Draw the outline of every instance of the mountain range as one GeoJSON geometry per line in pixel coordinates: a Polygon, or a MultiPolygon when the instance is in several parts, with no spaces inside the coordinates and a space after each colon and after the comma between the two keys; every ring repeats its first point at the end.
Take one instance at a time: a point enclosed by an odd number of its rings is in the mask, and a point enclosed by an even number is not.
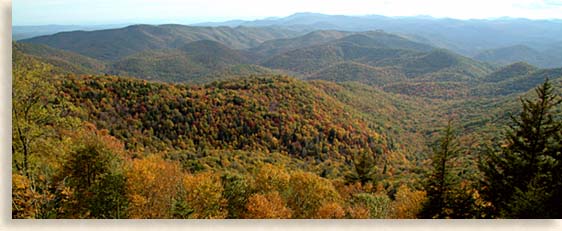
{"type": "Polygon", "coordinates": [[[453,167],[454,190],[446,194],[454,197],[453,218],[500,217],[480,195],[482,175],[478,168],[482,155],[493,147],[499,149],[507,146],[501,141],[514,115],[519,114],[521,99],[536,98],[535,88],[549,79],[556,95],[562,88],[562,65],[557,65],[561,21],[534,21],[518,19],[481,20],[460,20],[411,17],[395,18],[376,16],[336,16],[307,13],[255,21],[237,21],[199,25],[138,25],[91,31],[69,31],[19,40],[12,44],[13,104],[13,217],[90,218],[415,218],[434,190],[426,185],[440,149],[452,142],[453,158],[440,163],[453,167]],[[26,204],[27,198],[41,198],[43,207],[26,204]],[[28,190],[31,180],[41,189],[42,196],[28,190]]]}

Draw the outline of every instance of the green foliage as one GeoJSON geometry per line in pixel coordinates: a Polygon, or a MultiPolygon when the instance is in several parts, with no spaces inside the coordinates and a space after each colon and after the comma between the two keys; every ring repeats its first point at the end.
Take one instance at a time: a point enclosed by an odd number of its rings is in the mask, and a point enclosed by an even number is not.
{"type": "Polygon", "coordinates": [[[221,180],[223,183],[224,190],[223,193],[224,198],[228,201],[228,207],[227,205],[228,214],[227,218],[238,218],[242,217],[245,211],[245,206],[250,196],[252,191],[249,183],[246,176],[237,174],[226,173],[222,175],[221,180]]]}
{"type": "MultiPolygon", "coordinates": [[[[484,83],[480,85],[473,87],[470,91],[470,95],[481,96],[499,96],[512,94],[517,93],[522,93],[531,90],[536,86],[544,82],[545,79],[559,79],[562,75],[562,68],[556,68],[552,69],[547,69],[531,70],[527,73],[523,74],[517,74],[513,75],[509,78],[498,82],[484,83]]],[[[514,67],[506,67],[506,69],[510,69],[514,67]]]]}
{"type": "Polygon", "coordinates": [[[71,52],[53,48],[40,44],[22,43],[18,42],[12,44],[12,52],[15,53],[21,52],[36,58],[41,61],[51,65],[58,71],[66,73],[86,74],[89,73],[102,73],[105,68],[105,64],[102,62],[95,59],[71,52]]]}
{"type": "Polygon", "coordinates": [[[280,28],[274,28],[268,27],[260,28],[240,27],[236,28],[224,27],[212,28],[214,27],[200,27],[177,25],[161,25],[157,26],[147,25],[133,25],[124,28],[108,30],[92,31],[79,31],[67,33],[60,33],[50,36],[44,36],[23,40],[23,42],[42,44],[56,48],[71,51],[93,58],[106,61],[114,61],[127,56],[143,51],[151,49],[161,49],[177,47],[191,42],[208,39],[225,44],[236,49],[247,48],[268,40],[279,38],[285,38],[299,34],[299,32],[280,28]]]}
{"type": "Polygon", "coordinates": [[[13,124],[12,128],[13,152],[14,163],[17,170],[29,177],[30,171],[30,160],[37,151],[37,145],[39,141],[50,133],[53,129],[41,129],[48,124],[54,124],[57,119],[56,115],[61,112],[50,103],[55,99],[55,89],[49,78],[52,73],[52,66],[37,61],[17,52],[14,55],[13,72],[12,111],[12,118],[13,124]]]}
{"type": "Polygon", "coordinates": [[[104,219],[109,219],[113,218],[120,219],[127,218],[127,213],[128,201],[126,197],[126,180],[124,175],[119,173],[113,173],[102,178],[98,184],[92,186],[91,190],[94,194],[89,199],[89,207],[92,217],[104,219]]]}
{"type": "Polygon", "coordinates": [[[518,117],[512,117],[512,122],[499,151],[492,150],[488,152],[481,167],[485,177],[484,181],[486,198],[492,202],[496,209],[496,215],[504,217],[534,218],[539,217],[544,218],[548,217],[555,218],[560,217],[560,168],[562,128],[559,112],[559,106],[561,102],[559,93],[555,91],[552,84],[547,80],[540,86],[536,88],[536,100],[521,99],[522,111],[518,117]]]}
{"type": "Polygon", "coordinates": [[[376,162],[378,158],[376,156],[361,152],[362,153],[356,153],[352,154],[353,172],[346,176],[346,181],[351,183],[355,182],[359,182],[362,184],[370,183],[375,184],[378,177],[379,177],[376,166],[377,164],[376,162]]]}
{"type": "Polygon", "coordinates": [[[375,86],[382,86],[394,82],[403,81],[407,78],[399,69],[393,68],[383,68],[375,67],[355,62],[344,62],[331,65],[305,78],[312,80],[318,79],[336,82],[343,82],[354,81],[375,86]]]}
{"type": "MultiPolygon", "coordinates": [[[[479,174],[475,168],[476,152],[483,144],[496,142],[498,134],[510,112],[516,112],[514,96],[504,92],[521,93],[545,76],[556,76],[559,70],[537,70],[527,67],[512,67],[484,76],[494,68],[445,51],[436,50],[387,33],[340,33],[324,32],[285,41],[273,41],[261,51],[286,59],[286,70],[302,71],[303,78],[326,79],[337,83],[320,80],[302,81],[290,77],[269,75],[270,69],[245,63],[246,51],[234,50],[216,42],[204,41],[183,44],[179,41],[173,48],[150,46],[159,50],[146,51],[144,45],[126,50],[117,49],[103,55],[127,56],[119,69],[132,68],[161,81],[166,74],[179,76],[178,71],[197,75],[197,82],[217,81],[201,85],[159,83],[114,76],[60,74],[80,71],[78,67],[91,65],[82,57],[45,47],[15,44],[14,54],[12,204],[14,218],[361,218],[415,217],[427,197],[431,202],[426,205],[423,217],[478,218],[491,217],[559,217],[560,191],[559,140],[559,104],[551,108],[552,120],[558,125],[526,126],[537,120],[534,102],[525,101],[524,116],[510,138],[513,142],[487,158],[499,160],[494,167],[513,164],[502,159],[505,152],[516,157],[513,172],[523,177],[500,179],[522,179],[528,182],[517,188],[506,189],[511,195],[502,208],[486,190],[502,187],[484,182],[483,193],[493,204],[480,198],[479,174]],[[460,131],[456,138],[448,128],[435,151],[432,173],[426,175],[429,143],[433,141],[438,126],[449,114],[458,115],[460,131]],[[532,168],[539,173],[527,178],[525,154],[532,147],[528,133],[532,139],[544,135],[548,137],[532,168]],[[300,40],[307,44],[295,51],[289,50],[300,40]],[[291,54],[304,54],[293,60],[291,54]],[[245,76],[255,72],[264,76],[245,76]],[[301,60],[310,56],[315,60],[301,60]]],[[[154,28],[164,29],[173,25],[157,27],[139,26],[127,28],[134,32],[153,33],[154,28]]],[[[248,28],[236,28],[240,30],[263,30],[248,28]]]]}
{"type": "Polygon", "coordinates": [[[389,197],[385,194],[377,194],[362,193],[355,195],[352,203],[359,205],[365,206],[369,210],[370,214],[369,218],[378,219],[385,219],[389,217],[391,206],[391,201],[389,197]]]}
{"type": "Polygon", "coordinates": [[[125,197],[125,177],[120,172],[122,162],[119,151],[120,147],[111,147],[109,142],[94,131],[85,131],[85,134],[80,134],[77,138],[81,140],[76,144],[63,165],[62,171],[57,178],[62,180],[64,186],[70,188],[73,192],[72,199],[73,203],[64,205],[69,215],[73,217],[84,218],[119,218],[125,216],[127,201],[125,197]]]}
{"type": "Polygon", "coordinates": [[[261,67],[246,65],[242,65],[250,62],[245,55],[238,51],[231,49],[220,43],[208,40],[202,40],[189,43],[176,49],[149,50],[137,53],[123,58],[109,65],[107,72],[113,74],[125,76],[134,76],[138,78],[150,80],[156,80],[168,82],[194,82],[198,83],[209,82],[219,76],[228,76],[231,78],[236,77],[231,74],[245,75],[265,73],[270,73],[274,72],[261,67]]]}
{"type": "Polygon", "coordinates": [[[562,56],[554,53],[558,49],[551,49],[555,47],[551,47],[550,49],[545,49],[542,51],[538,51],[525,45],[516,45],[512,46],[502,47],[495,49],[486,50],[477,54],[474,58],[479,60],[501,65],[508,65],[514,63],[523,61],[531,64],[543,67],[559,67],[562,60],[562,56]]]}
{"type": "Polygon", "coordinates": [[[425,189],[428,199],[419,215],[421,218],[470,218],[477,215],[477,211],[475,211],[476,203],[473,197],[473,191],[470,184],[471,180],[471,176],[470,161],[468,166],[465,165],[468,160],[462,157],[463,151],[460,147],[451,120],[449,120],[448,124],[443,133],[434,150],[432,158],[432,167],[425,181],[425,189]]]}

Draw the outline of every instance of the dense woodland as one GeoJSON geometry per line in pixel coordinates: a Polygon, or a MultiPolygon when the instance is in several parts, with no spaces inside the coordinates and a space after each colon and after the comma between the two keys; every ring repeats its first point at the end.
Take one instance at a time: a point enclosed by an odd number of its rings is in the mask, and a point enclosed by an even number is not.
{"type": "Polygon", "coordinates": [[[364,32],[318,31],[307,33],[282,28],[149,26],[142,25],[117,29],[89,32],[69,32],[13,43],[12,144],[12,218],[21,218],[407,218],[562,218],[562,103],[562,68],[542,69],[523,62],[502,66],[479,61],[400,36],[379,31],[364,32]],[[92,37],[104,36],[109,47],[87,42],[92,37]],[[147,33],[163,39],[143,39],[147,33]]]}

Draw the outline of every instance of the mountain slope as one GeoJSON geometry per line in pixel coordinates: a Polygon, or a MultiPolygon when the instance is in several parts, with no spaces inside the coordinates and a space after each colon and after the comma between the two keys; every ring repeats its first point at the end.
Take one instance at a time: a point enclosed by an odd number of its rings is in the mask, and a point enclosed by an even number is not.
{"type": "MultiPolygon", "coordinates": [[[[460,20],[448,18],[436,18],[419,16],[407,17],[389,17],[378,15],[352,16],[332,15],[313,13],[298,13],[284,18],[249,21],[239,21],[227,25],[260,26],[281,26],[289,28],[306,28],[312,30],[334,30],[357,31],[382,30],[392,33],[420,36],[430,41],[433,46],[449,49],[466,56],[473,56],[485,50],[521,44],[540,50],[552,43],[559,42],[562,35],[562,20],[536,20],[508,18],[477,20],[460,20]]],[[[215,23],[212,25],[226,25],[228,24],[215,23]]]]}
{"type": "Polygon", "coordinates": [[[527,63],[522,62],[518,62],[504,67],[490,74],[484,78],[482,79],[486,82],[498,82],[507,80],[511,78],[522,76],[538,70],[538,68],[527,63]]]}
{"type": "Polygon", "coordinates": [[[559,81],[562,77],[562,68],[556,68],[554,69],[543,69],[533,70],[527,73],[523,73],[520,75],[516,75],[498,82],[484,83],[475,87],[471,89],[471,94],[478,96],[501,96],[513,94],[518,94],[526,92],[532,89],[543,82],[548,78],[549,79],[555,81],[559,81]]]}
{"type": "Polygon", "coordinates": [[[214,72],[237,65],[248,63],[248,58],[239,52],[231,49],[217,42],[206,40],[200,40],[185,45],[176,49],[169,49],[151,50],[140,52],[117,61],[111,64],[109,72],[111,74],[133,76],[145,79],[172,82],[188,82],[205,76],[212,72],[214,72]]]}
{"type": "Polygon", "coordinates": [[[48,36],[42,36],[24,40],[24,42],[43,44],[56,48],[72,51],[90,57],[103,60],[109,60],[113,61],[146,50],[154,49],[177,48],[194,41],[203,40],[210,40],[222,43],[229,47],[238,49],[251,47],[267,40],[290,37],[300,35],[301,32],[278,28],[255,28],[239,27],[235,28],[225,27],[196,27],[177,25],[162,25],[158,26],[146,25],[135,25],[123,28],[94,31],[84,31],[64,32],[48,36]]]}
{"type": "Polygon", "coordinates": [[[355,61],[361,63],[374,65],[372,64],[387,59],[399,58],[405,56],[411,56],[420,52],[412,49],[429,50],[429,46],[412,42],[402,37],[381,32],[365,32],[367,33],[354,34],[329,42],[322,44],[289,51],[266,59],[261,64],[267,67],[292,71],[301,74],[306,75],[311,74],[333,64],[344,61],[355,61]]]}
{"type": "Polygon", "coordinates": [[[514,63],[519,62],[525,62],[541,67],[545,68],[560,67],[562,66],[562,60],[551,56],[545,52],[540,52],[527,46],[520,45],[513,46],[500,48],[489,50],[484,51],[473,57],[478,60],[489,62],[501,65],[505,65],[514,63]]]}
{"type": "Polygon", "coordinates": [[[129,148],[165,149],[212,149],[241,150],[267,152],[282,152],[294,157],[303,158],[323,159],[332,158],[343,160],[355,152],[360,150],[371,153],[383,154],[387,149],[383,135],[370,128],[369,123],[360,118],[354,110],[349,110],[343,104],[312,85],[292,78],[274,76],[223,81],[202,86],[163,84],[111,76],[70,76],[63,80],[59,88],[64,97],[71,102],[84,108],[85,112],[75,112],[80,116],[96,124],[99,128],[108,129],[111,134],[124,141],[129,148]]]}
{"type": "Polygon", "coordinates": [[[298,37],[285,39],[278,39],[266,41],[256,47],[250,48],[249,51],[261,57],[267,57],[283,53],[300,48],[308,47],[325,43],[341,38],[350,34],[350,32],[338,31],[325,31],[322,30],[318,31],[314,31],[298,37]]]}
{"type": "Polygon", "coordinates": [[[343,62],[332,65],[304,78],[308,80],[323,80],[335,82],[347,82],[352,81],[377,86],[382,86],[386,84],[405,80],[406,76],[399,70],[392,68],[380,68],[354,62],[343,62]]]}
{"type": "Polygon", "coordinates": [[[16,42],[12,44],[12,52],[20,52],[34,57],[41,61],[52,65],[59,68],[60,70],[64,70],[71,73],[101,73],[105,70],[105,65],[103,62],[72,52],[61,50],[38,44],[16,42]]]}
{"type": "Polygon", "coordinates": [[[304,76],[308,76],[337,63],[351,61],[376,67],[395,68],[410,78],[415,78],[424,81],[461,81],[465,82],[480,78],[490,73],[494,69],[490,65],[470,59],[442,49],[435,49],[427,45],[410,41],[402,37],[381,32],[368,32],[370,33],[355,34],[321,45],[294,50],[271,57],[260,64],[270,68],[288,70],[304,76]]]}

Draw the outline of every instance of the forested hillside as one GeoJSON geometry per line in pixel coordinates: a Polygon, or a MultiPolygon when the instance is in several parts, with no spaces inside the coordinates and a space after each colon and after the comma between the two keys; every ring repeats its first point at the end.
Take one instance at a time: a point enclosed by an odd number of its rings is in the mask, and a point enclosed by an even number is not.
{"type": "Polygon", "coordinates": [[[300,35],[302,32],[282,28],[270,27],[261,28],[241,27],[236,28],[222,27],[194,27],[170,24],[172,25],[165,25],[156,26],[148,25],[134,25],[123,28],[94,31],[83,31],[63,32],[47,36],[43,36],[22,40],[24,42],[43,44],[56,48],[67,50],[97,59],[113,61],[138,52],[151,49],[177,48],[191,42],[201,40],[210,40],[222,43],[233,48],[246,48],[258,45],[258,44],[267,40],[290,37],[300,35]]]}
{"type": "MultiPolygon", "coordinates": [[[[427,43],[420,38],[377,31],[356,31],[293,29],[282,27],[201,27],[174,25],[137,25],[118,29],[84,32],[68,32],[34,38],[13,43],[12,140],[12,218],[323,218],[561,218],[561,195],[562,68],[544,69],[522,62],[501,66],[476,60],[427,43]]],[[[303,14],[289,19],[300,22],[311,15],[303,14]]]]}

